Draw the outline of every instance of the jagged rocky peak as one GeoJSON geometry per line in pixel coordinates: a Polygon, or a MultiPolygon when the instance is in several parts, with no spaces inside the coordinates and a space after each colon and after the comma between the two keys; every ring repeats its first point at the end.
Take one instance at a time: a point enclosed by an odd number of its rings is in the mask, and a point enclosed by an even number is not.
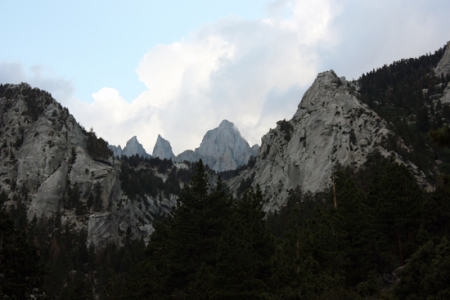
{"type": "Polygon", "coordinates": [[[234,170],[240,166],[246,164],[251,156],[255,156],[259,148],[258,144],[250,147],[248,143],[241,135],[237,127],[231,122],[227,120],[223,120],[217,128],[208,131],[203,138],[201,145],[193,151],[191,150],[187,150],[178,155],[175,159],[176,161],[180,162],[184,161],[195,162],[202,158],[204,164],[208,165],[212,169],[218,172],[234,170]]]}
{"type": "Polygon", "coordinates": [[[148,154],[147,153],[143,147],[139,142],[136,136],[133,136],[126,144],[122,152],[122,155],[129,157],[134,155],[138,155],[145,158],[149,158],[152,156],[148,154]]]}
{"type": "Polygon", "coordinates": [[[446,75],[450,74],[450,41],[449,41],[446,46],[446,49],[442,58],[437,65],[435,69],[435,73],[437,76],[441,76],[441,74],[446,75]]]}
{"type": "MultiPolygon", "coordinates": [[[[434,71],[435,71],[436,76],[441,76],[441,74],[447,77],[450,73],[450,41],[446,44],[446,49],[443,56],[437,65],[434,71]]],[[[441,103],[443,103],[450,104],[450,83],[448,83],[445,89],[444,89],[442,97],[440,99],[441,103]]]]}
{"type": "Polygon", "coordinates": [[[194,151],[214,170],[220,172],[228,170],[233,170],[246,163],[252,154],[252,151],[248,143],[241,135],[237,127],[231,122],[227,120],[223,120],[220,124],[218,128],[208,131],[203,138],[201,145],[194,151]]]}
{"type": "Polygon", "coordinates": [[[155,145],[153,151],[153,157],[157,157],[161,159],[172,159],[176,157],[173,153],[172,148],[169,141],[168,141],[161,137],[159,134],[155,145]]]}
{"type": "MultiPolygon", "coordinates": [[[[338,77],[334,71],[327,71],[319,74],[314,82],[304,95],[292,119],[277,122],[277,127],[269,131],[263,138],[255,166],[252,170],[248,170],[230,181],[230,185],[233,190],[237,189],[241,181],[248,178],[254,178],[253,185],[259,184],[270,201],[266,208],[270,210],[276,209],[283,205],[287,199],[289,190],[299,187],[304,191],[316,192],[327,188],[331,183],[330,177],[334,165],[339,162],[343,166],[351,165],[357,168],[365,162],[368,154],[378,150],[382,155],[387,156],[391,154],[381,146],[390,132],[385,121],[381,118],[365,104],[358,100],[357,86],[338,77]]],[[[415,174],[421,176],[424,174],[415,174]]]]}
{"type": "Polygon", "coordinates": [[[220,124],[219,127],[208,131],[203,138],[202,142],[199,148],[196,149],[196,152],[203,156],[216,156],[219,154],[223,154],[232,149],[235,151],[235,155],[238,156],[243,154],[247,152],[250,147],[246,140],[242,138],[241,134],[235,125],[227,120],[223,120],[220,124]]]}

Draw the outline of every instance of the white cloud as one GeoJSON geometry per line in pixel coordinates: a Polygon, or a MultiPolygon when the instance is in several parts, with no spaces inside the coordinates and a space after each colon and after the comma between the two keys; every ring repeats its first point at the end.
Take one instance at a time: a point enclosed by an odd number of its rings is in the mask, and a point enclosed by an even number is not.
{"type": "Polygon", "coordinates": [[[329,25],[333,17],[332,6],[328,0],[315,1],[288,1],[278,4],[294,11],[288,19],[272,16],[263,20],[250,21],[235,17],[229,17],[207,24],[195,31],[187,39],[168,45],[158,45],[149,50],[143,57],[136,70],[140,80],[148,89],[128,105],[113,89],[103,89],[94,95],[94,103],[83,108],[87,120],[100,135],[106,137],[113,145],[120,136],[122,145],[133,135],[137,135],[147,151],[151,152],[158,133],[170,141],[175,153],[198,147],[205,132],[217,126],[224,118],[235,123],[249,143],[260,143],[261,136],[280,119],[292,116],[306,86],[311,83],[317,73],[319,60],[316,53],[316,48],[332,42],[329,25]],[[280,95],[279,104],[273,95],[280,95]],[[101,117],[87,116],[95,114],[101,117]],[[101,124],[115,124],[106,126],[101,124]]]}
{"type": "Polygon", "coordinates": [[[0,64],[0,83],[8,83],[17,84],[23,82],[27,83],[34,87],[38,87],[51,92],[53,97],[59,101],[62,105],[67,106],[71,103],[75,89],[72,82],[62,77],[56,76],[52,69],[40,65],[36,65],[26,68],[21,62],[1,61],[0,64]]]}
{"type": "MultiPolygon", "coordinates": [[[[339,75],[357,78],[361,73],[408,56],[417,56],[436,49],[443,45],[449,38],[447,30],[450,26],[450,21],[445,12],[450,10],[450,6],[445,0],[427,1],[386,0],[374,1],[304,0],[275,0],[268,5],[268,16],[264,19],[251,21],[236,17],[228,17],[205,25],[191,33],[189,37],[169,45],[156,45],[145,54],[136,69],[139,80],[148,88],[135,99],[123,99],[117,90],[105,87],[93,94],[94,101],[90,104],[73,98],[73,87],[70,81],[60,78],[51,79],[38,68],[24,72],[20,66],[10,65],[7,71],[11,78],[25,78],[29,82],[52,92],[57,100],[62,101],[86,128],[93,127],[96,132],[112,144],[124,146],[128,139],[136,135],[147,151],[151,153],[158,134],[170,141],[176,154],[184,150],[198,147],[205,132],[217,126],[224,119],[232,120],[250,144],[260,143],[260,138],[281,119],[292,117],[304,92],[314,79],[317,73],[327,69],[335,69],[339,75]]],[[[0,68],[0,82],[4,69],[3,64],[0,68]]]]}

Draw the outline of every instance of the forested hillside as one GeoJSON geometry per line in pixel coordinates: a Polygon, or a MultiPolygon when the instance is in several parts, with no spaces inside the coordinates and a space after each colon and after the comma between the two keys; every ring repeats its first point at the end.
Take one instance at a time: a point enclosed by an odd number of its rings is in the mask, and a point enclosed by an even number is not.
{"type": "Polygon", "coordinates": [[[443,161],[439,165],[439,171],[449,174],[450,170],[450,151],[446,149],[440,149],[433,145],[426,132],[442,127],[444,123],[450,123],[450,107],[448,103],[444,104],[439,100],[442,96],[444,89],[450,81],[450,75],[435,76],[434,69],[444,54],[446,47],[437,50],[434,54],[429,54],[416,58],[404,59],[382,67],[362,75],[358,81],[360,85],[360,99],[367,104],[379,115],[387,121],[394,133],[402,138],[411,151],[406,151],[398,144],[399,140],[392,136],[387,143],[387,147],[403,156],[414,163],[427,174],[429,181],[436,182],[437,171],[433,169],[437,160],[443,161]]]}
{"type": "MultiPolygon", "coordinates": [[[[159,222],[147,247],[142,241],[126,238],[123,248],[112,244],[99,249],[85,246],[86,233],[75,233],[68,225],[63,225],[59,216],[28,224],[20,224],[20,212],[12,210],[11,215],[15,221],[9,221],[6,214],[2,213],[2,231],[15,238],[9,238],[1,252],[2,261],[11,255],[10,251],[22,249],[39,255],[30,261],[31,256],[15,255],[16,264],[30,266],[27,283],[19,287],[1,277],[0,291],[13,295],[45,293],[49,299],[93,299],[95,294],[102,299],[363,299],[367,297],[390,299],[422,299],[426,296],[440,297],[449,293],[448,281],[450,216],[450,185],[440,185],[434,193],[426,194],[420,189],[411,173],[405,167],[374,153],[361,170],[338,167],[333,174],[335,185],[324,193],[315,195],[293,190],[287,206],[266,219],[263,211],[264,195],[260,190],[245,192],[241,199],[234,199],[224,191],[220,182],[211,187],[201,162],[189,185],[182,190],[177,207],[169,217],[159,222]]],[[[2,263],[0,274],[15,272],[14,264],[2,263]]]]}

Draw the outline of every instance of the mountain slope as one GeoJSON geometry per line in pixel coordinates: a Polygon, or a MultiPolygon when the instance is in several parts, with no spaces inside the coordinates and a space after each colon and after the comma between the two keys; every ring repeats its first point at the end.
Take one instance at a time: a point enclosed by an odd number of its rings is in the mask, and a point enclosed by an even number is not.
{"type": "MultiPolygon", "coordinates": [[[[237,190],[244,180],[251,180],[253,186],[260,185],[269,200],[267,206],[268,210],[276,209],[285,204],[289,190],[300,187],[302,191],[318,192],[330,186],[332,182],[330,177],[334,166],[338,163],[344,166],[360,167],[366,160],[367,156],[375,151],[379,152],[384,156],[394,155],[395,159],[407,165],[426,187],[425,176],[412,162],[406,160],[396,153],[388,150],[386,144],[391,133],[386,122],[365,104],[358,99],[358,91],[359,87],[338,77],[333,71],[328,71],[319,74],[313,84],[304,95],[293,118],[289,121],[279,121],[276,128],[271,130],[262,139],[262,143],[254,168],[247,170],[229,183],[233,190],[237,190]]],[[[398,141],[406,151],[410,151],[400,140],[398,141]]]]}
{"type": "MultiPolygon", "coordinates": [[[[131,237],[148,239],[153,230],[152,222],[168,213],[175,202],[175,197],[170,191],[177,191],[177,168],[172,165],[161,168],[157,166],[146,169],[146,178],[158,178],[150,182],[158,182],[150,192],[145,190],[132,200],[122,188],[127,176],[134,180],[133,174],[123,173],[124,163],[128,170],[143,169],[139,162],[120,161],[115,158],[104,140],[96,137],[95,133],[86,131],[80,126],[69,112],[53,99],[49,93],[23,83],[19,85],[0,85],[0,187],[7,200],[4,204],[8,208],[24,205],[26,218],[31,221],[35,218],[49,217],[58,214],[66,224],[73,224],[76,231],[86,230],[88,242],[97,245],[104,245],[109,242],[120,243],[127,231],[131,237]],[[163,186],[171,171],[175,177],[170,182],[171,188],[163,186]]],[[[138,150],[136,139],[128,143],[138,150]]],[[[133,182],[133,189],[139,188],[139,183],[133,182]]]]}

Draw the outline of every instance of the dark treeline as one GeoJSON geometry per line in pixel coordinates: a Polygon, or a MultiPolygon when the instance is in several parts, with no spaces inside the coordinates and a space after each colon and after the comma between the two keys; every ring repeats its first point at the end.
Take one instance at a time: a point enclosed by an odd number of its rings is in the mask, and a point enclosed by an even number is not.
{"type": "MultiPolygon", "coordinates": [[[[179,197],[179,204],[169,217],[158,223],[148,245],[127,235],[121,248],[112,244],[96,249],[87,246],[87,234],[63,223],[58,215],[27,224],[25,206],[18,206],[10,210],[10,218],[3,210],[0,223],[4,242],[0,252],[0,275],[21,271],[15,265],[23,266],[27,275],[0,276],[0,291],[7,296],[38,294],[41,298],[56,299],[138,299],[367,299],[367,297],[389,299],[443,299],[449,292],[450,243],[447,239],[450,231],[450,185],[440,184],[435,192],[427,194],[420,190],[415,177],[403,166],[375,152],[358,172],[349,168],[336,167],[334,174],[334,187],[323,193],[314,195],[302,193],[299,189],[291,191],[287,205],[278,212],[267,215],[263,212],[264,196],[260,189],[246,191],[240,199],[234,199],[225,192],[220,181],[213,188],[209,183],[203,165],[199,165],[189,184],[183,188],[179,197]],[[4,263],[12,250],[16,251],[14,263],[4,263]],[[13,284],[4,278],[27,278],[25,283],[18,279],[13,284]]],[[[0,197],[2,203],[8,198],[2,193],[0,197]]]]}
{"type": "MultiPolygon", "coordinates": [[[[149,158],[144,158],[138,155],[134,155],[130,157],[124,156],[120,157],[121,165],[121,172],[120,174],[121,188],[130,199],[135,200],[147,196],[155,197],[159,194],[163,193],[166,195],[179,195],[181,191],[180,185],[187,184],[195,173],[196,168],[196,164],[185,161],[183,167],[179,168],[175,167],[171,159],[149,158]],[[165,181],[161,178],[155,175],[155,171],[160,174],[169,176],[165,181]]],[[[205,166],[206,171],[212,176],[215,172],[205,166]]]]}

